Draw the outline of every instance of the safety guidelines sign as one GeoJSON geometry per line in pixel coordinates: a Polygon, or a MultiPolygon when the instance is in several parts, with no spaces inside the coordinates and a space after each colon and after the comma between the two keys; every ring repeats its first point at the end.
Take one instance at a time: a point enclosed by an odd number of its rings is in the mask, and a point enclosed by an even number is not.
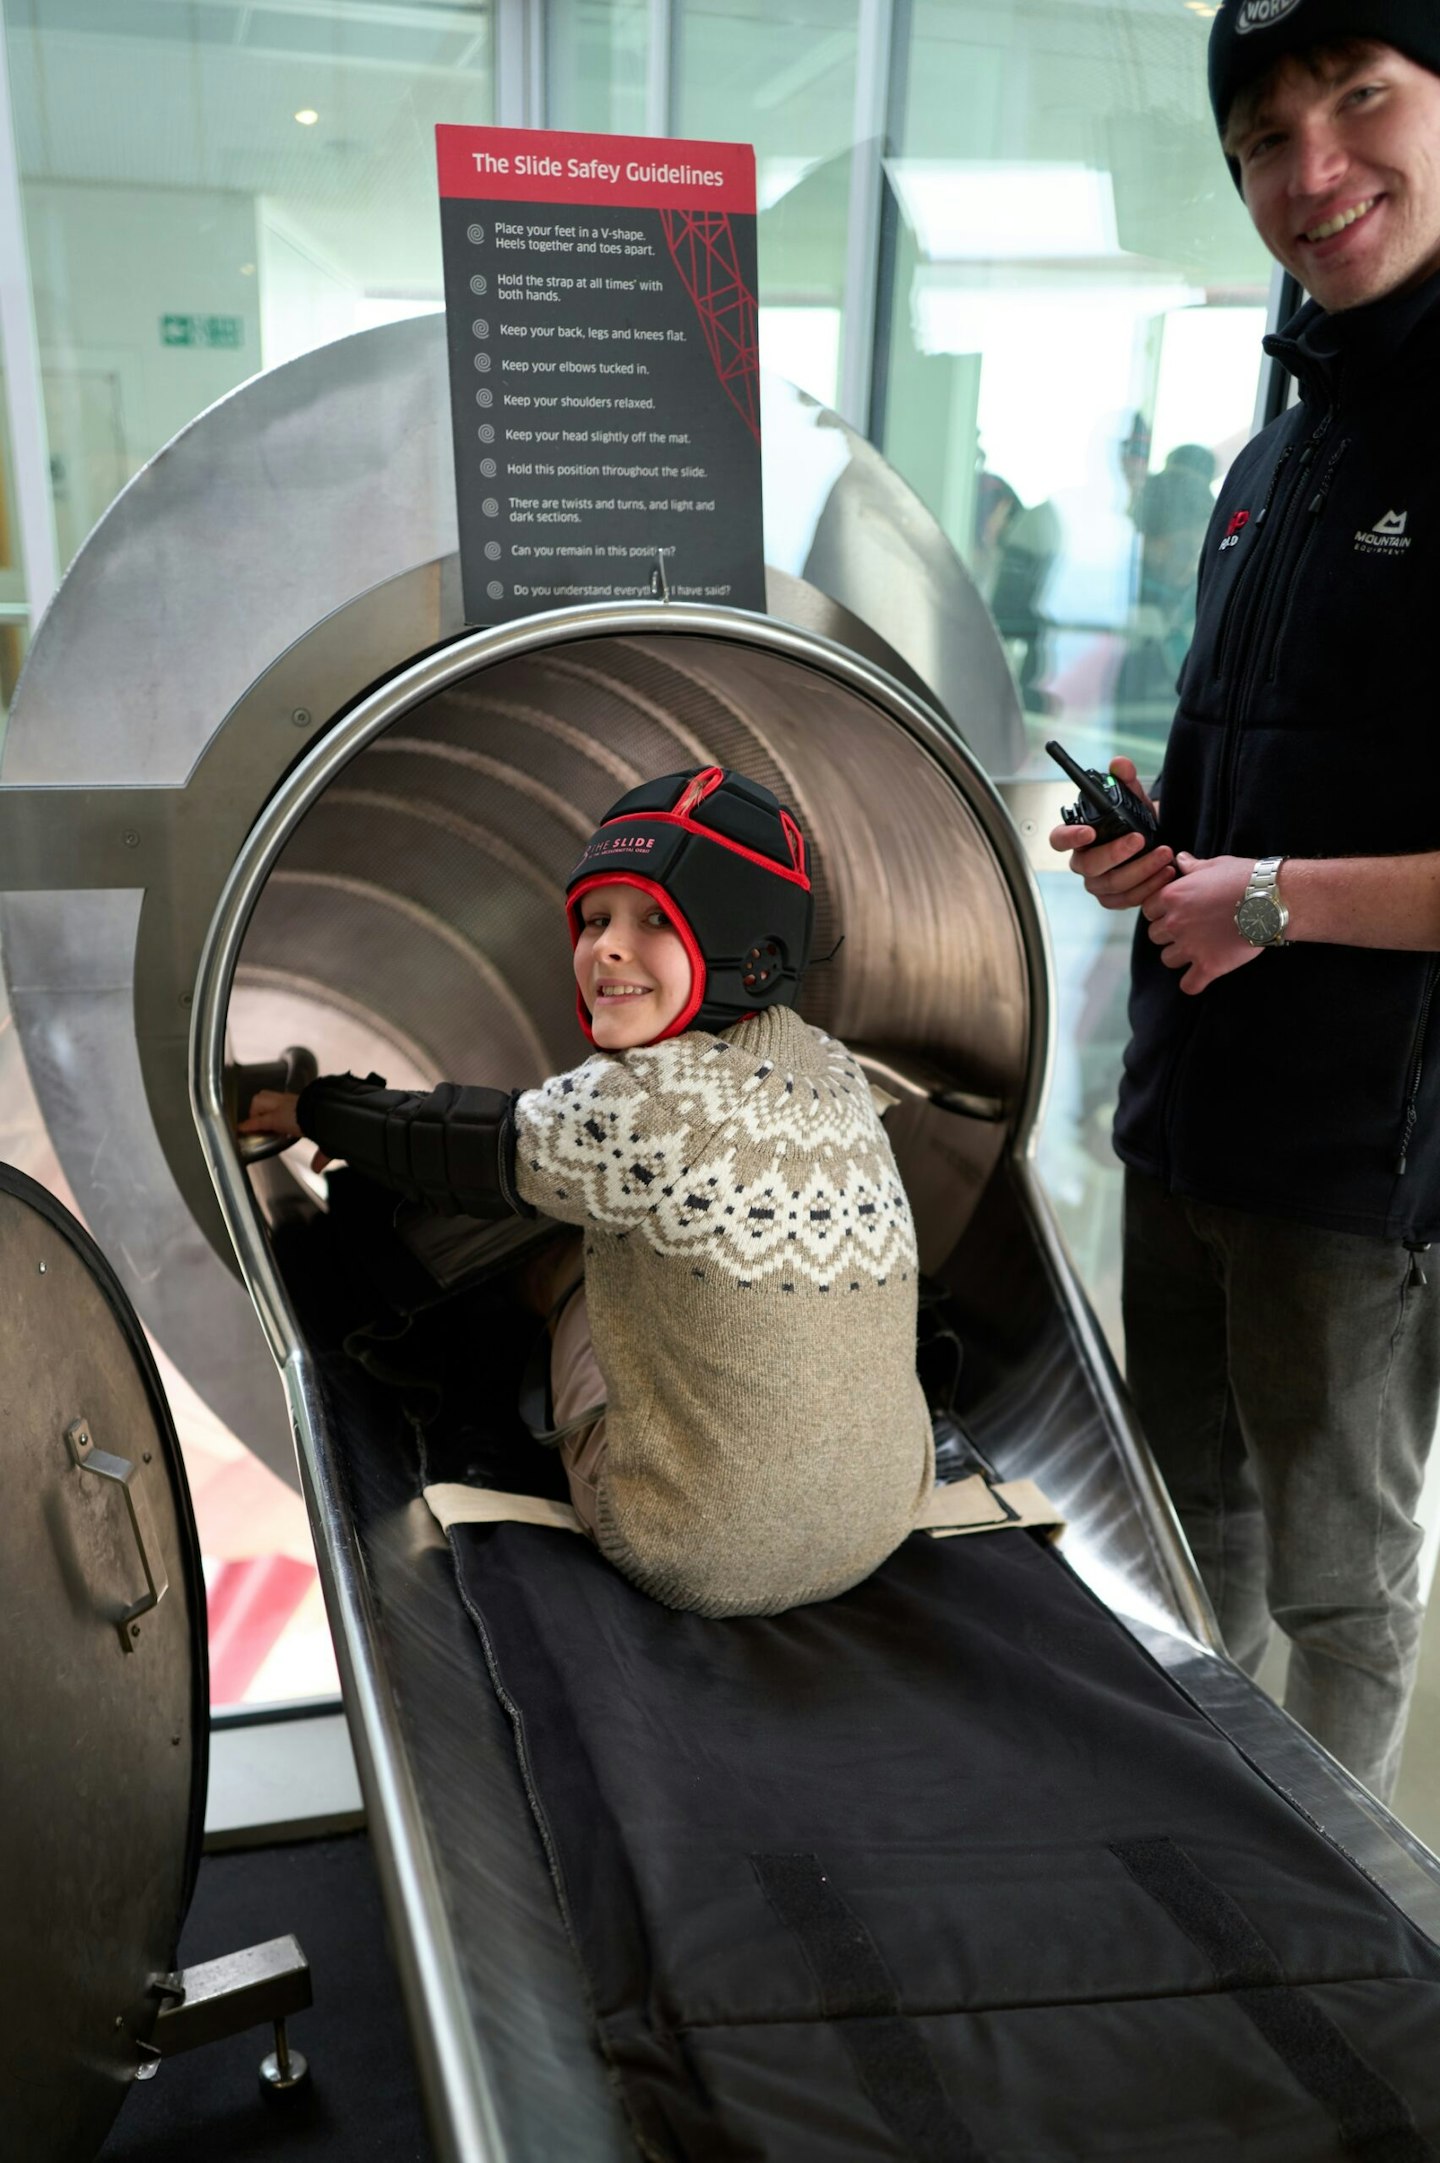
{"type": "Polygon", "coordinates": [[[659,558],[673,598],[764,609],[755,248],[755,163],[749,146],[441,125],[437,133],[459,528],[466,620],[484,626],[547,608],[646,596],[659,558]]]}

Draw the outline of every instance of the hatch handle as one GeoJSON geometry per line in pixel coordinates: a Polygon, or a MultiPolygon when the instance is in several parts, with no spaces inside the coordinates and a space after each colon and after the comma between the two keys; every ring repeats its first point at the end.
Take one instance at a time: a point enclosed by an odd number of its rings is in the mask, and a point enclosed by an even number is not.
{"type": "Polygon", "coordinates": [[[116,1622],[124,1651],[131,1652],[139,1635],[138,1617],[155,1608],[168,1590],[168,1576],[162,1559],[152,1563],[152,1555],[159,1557],[159,1549],[144,1490],[137,1481],[133,1462],[95,1447],[88,1421],[81,1417],[66,1428],[66,1440],[77,1469],[118,1485],[123,1493],[147,1590],[121,1613],[116,1622]]]}
{"type": "MultiPolygon", "coordinates": [[[[254,1095],[262,1089],[298,1095],[319,1073],[316,1055],[305,1046],[289,1046],[276,1061],[247,1065],[225,1065],[222,1081],[227,1113],[232,1132],[248,1114],[254,1095]]],[[[291,1143],[283,1136],[260,1133],[234,1136],[242,1163],[248,1166],[284,1151],[291,1143]]]]}

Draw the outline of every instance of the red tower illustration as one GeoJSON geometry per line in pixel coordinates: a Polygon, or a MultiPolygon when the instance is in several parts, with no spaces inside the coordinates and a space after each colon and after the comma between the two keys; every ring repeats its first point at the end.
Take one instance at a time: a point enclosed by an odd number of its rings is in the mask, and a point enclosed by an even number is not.
{"type": "Polygon", "coordinates": [[[757,302],[741,275],[730,216],[716,212],[661,211],[667,245],[696,310],[716,373],[757,443],[760,437],[757,322],[757,302]]]}

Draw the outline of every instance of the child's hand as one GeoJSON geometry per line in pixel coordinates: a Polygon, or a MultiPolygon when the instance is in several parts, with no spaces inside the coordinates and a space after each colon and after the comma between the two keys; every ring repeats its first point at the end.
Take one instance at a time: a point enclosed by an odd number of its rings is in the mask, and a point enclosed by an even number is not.
{"type": "MultiPolygon", "coordinates": [[[[238,1126],[238,1133],[274,1134],[291,1143],[303,1137],[295,1118],[298,1096],[294,1093],[260,1090],[253,1097],[247,1117],[238,1126]]],[[[317,1150],[310,1167],[319,1174],[333,1160],[322,1151],[317,1150]]]]}

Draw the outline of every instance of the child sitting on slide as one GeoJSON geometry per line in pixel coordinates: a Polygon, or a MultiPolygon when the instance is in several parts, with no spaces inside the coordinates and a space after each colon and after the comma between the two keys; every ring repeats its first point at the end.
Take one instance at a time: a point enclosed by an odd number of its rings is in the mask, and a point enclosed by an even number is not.
{"type": "Polygon", "coordinates": [[[566,886],[580,1025],[596,1052],[579,1067],[523,1092],[445,1084],[428,1093],[396,1092],[349,1076],[318,1079],[298,1097],[260,1092],[241,1131],[309,1136],[323,1153],[432,1208],[482,1217],[540,1213],[584,1228],[583,1280],[554,1323],[552,1401],[573,1503],[584,1528],[624,1576],[662,1603],[712,1616],[773,1613],[838,1594],[869,1575],[913,1529],[935,1478],[931,1423],[916,1372],[917,1256],[912,1213],[864,1074],[846,1050],[793,1011],[808,956],[812,909],[806,845],[795,819],[766,788],[715,766],[654,781],[621,797],[582,852],[566,886]]]}

